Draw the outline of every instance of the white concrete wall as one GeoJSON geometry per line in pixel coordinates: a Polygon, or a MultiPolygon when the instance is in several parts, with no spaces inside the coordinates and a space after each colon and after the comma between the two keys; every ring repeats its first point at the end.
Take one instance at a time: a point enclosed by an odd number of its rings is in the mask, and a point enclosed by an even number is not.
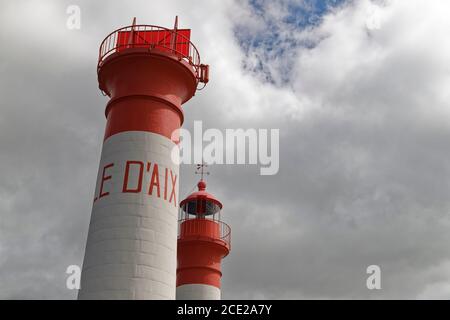
{"type": "MultiPolygon", "coordinates": [[[[147,132],[125,132],[111,136],[104,142],[95,195],[98,198],[104,165],[114,163],[113,167],[107,170],[106,175],[112,175],[111,179],[104,182],[104,191],[111,194],[94,201],[81,279],[81,286],[78,299],[175,299],[176,272],[177,224],[179,173],[179,167],[171,161],[171,153],[174,143],[163,136],[147,132]],[[126,160],[144,161],[142,189],[140,193],[122,193],[126,160]],[[164,200],[165,167],[177,175],[176,188],[176,206],[168,201],[171,190],[171,181],[169,172],[167,200],[164,200]],[[158,165],[161,191],[159,199],[154,188],[153,195],[148,195],[148,188],[155,161],[158,165]],[[147,172],[146,162],[151,162],[150,172],[147,172]]],[[[137,186],[138,170],[130,171],[129,187],[137,186]]]]}
{"type": "Polygon", "coordinates": [[[184,284],[186,285],[181,285],[177,287],[176,294],[176,299],[179,300],[221,300],[221,293],[220,289],[216,287],[211,285],[201,284],[184,284]]]}

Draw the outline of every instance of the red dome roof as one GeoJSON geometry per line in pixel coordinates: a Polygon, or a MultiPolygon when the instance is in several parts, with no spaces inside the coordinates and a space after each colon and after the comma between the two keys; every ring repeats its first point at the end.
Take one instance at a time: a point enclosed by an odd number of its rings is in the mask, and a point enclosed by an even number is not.
{"type": "MultiPolygon", "coordinates": [[[[200,203],[200,201],[205,202],[207,207],[207,214],[211,214],[215,213],[221,209],[222,209],[222,203],[211,194],[206,191],[206,183],[204,180],[200,180],[197,185],[198,187],[198,191],[192,193],[188,197],[181,201],[180,206],[181,207],[192,202],[195,203],[200,203]]],[[[195,214],[190,207],[187,213],[195,214]]],[[[183,209],[186,210],[186,208],[183,209]]]]}

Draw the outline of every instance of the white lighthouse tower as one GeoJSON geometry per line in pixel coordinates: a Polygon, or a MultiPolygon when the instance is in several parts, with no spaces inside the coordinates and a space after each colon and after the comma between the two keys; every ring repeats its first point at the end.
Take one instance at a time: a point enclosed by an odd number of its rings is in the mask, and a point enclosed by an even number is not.
{"type": "Polygon", "coordinates": [[[200,63],[200,55],[190,40],[190,29],[178,29],[176,20],[174,29],[148,25],[137,25],[134,20],[132,25],[115,30],[105,38],[100,47],[98,66],[99,87],[110,99],[106,106],[106,127],[82,272],[79,299],[175,299],[178,197],[179,181],[179,166],[172,161],[171,152],[178,142],[178,137],[172,134],[183,124],[183,111],[181,106],[195,94],[199,82],[207,83],[208,79],[208,67],[200,63]]]}

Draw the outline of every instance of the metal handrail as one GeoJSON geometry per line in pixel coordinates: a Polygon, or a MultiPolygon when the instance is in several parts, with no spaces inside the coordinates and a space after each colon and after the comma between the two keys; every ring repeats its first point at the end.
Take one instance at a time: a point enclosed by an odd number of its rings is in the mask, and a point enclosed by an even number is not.
{"type": "Polygon", "coordinates": [[[180,239],[181,233],[181,226],[183,222],[188,221],[192,221],[189,225],[188,233],[189,235],[199,233],[201,232],[204,233],[204,229],[200,229],[201,223],[206,220],[219,224],[219,236],[212,234],[207,237],[213,240],[220,240],[226,243],[230,248],[231,244],[231,230],[230,226],[222,221],[218,220],[207,219],[199,218],[191,218],[189,219],[184,219],[178,220],[178,239],[180,239]],[[197,220],[200,223],[196,223],[197,220]]]}
{"type": "Polygon", "coordinates": [[[109,34],[102,42],[99,49],[99,55],[97,69],[98,70],[107,57],[118,51],[136,47],[140,47],[144,44],[138,43],[118,44],[119,32],[131,32],[143,40],[146,40],[139,34],[150,31],[156,31],[156,36],[154,40],[152,36],[152,43],[147,43],[151,51],[155,46],[163,48],[174,54],[191,65],[194,69],[196,78],[199,78],[200,72],[200,55],[194,44],[185,36],[174,30],[158,26],[150,25],[132,25],[117,29],[109,34]],[[175,36],[177,40],[175,44],[171,42],[171,46],[165,44],[167,32],[169,32],[171,38],[175,36]],[[187,55],[177,49],[177,44],[188,45],[187,55]]]}

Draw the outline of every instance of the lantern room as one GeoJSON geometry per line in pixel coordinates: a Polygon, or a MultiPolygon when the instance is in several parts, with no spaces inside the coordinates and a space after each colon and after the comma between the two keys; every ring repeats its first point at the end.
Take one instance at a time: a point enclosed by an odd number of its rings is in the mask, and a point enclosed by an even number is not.
{"type": "Polygon", "coordinates": [[[231,231],[229,226],[221,220],[222,203],[211,194],[206,191],[206,182],[202,179],[197,183],[198,191],[192,193],[180,203],[179,216],[179,239],[187,240],[191,238],[209,240],[220,242],[227,248],[227,252],[230,248],[230,235],[231,231]]]}

